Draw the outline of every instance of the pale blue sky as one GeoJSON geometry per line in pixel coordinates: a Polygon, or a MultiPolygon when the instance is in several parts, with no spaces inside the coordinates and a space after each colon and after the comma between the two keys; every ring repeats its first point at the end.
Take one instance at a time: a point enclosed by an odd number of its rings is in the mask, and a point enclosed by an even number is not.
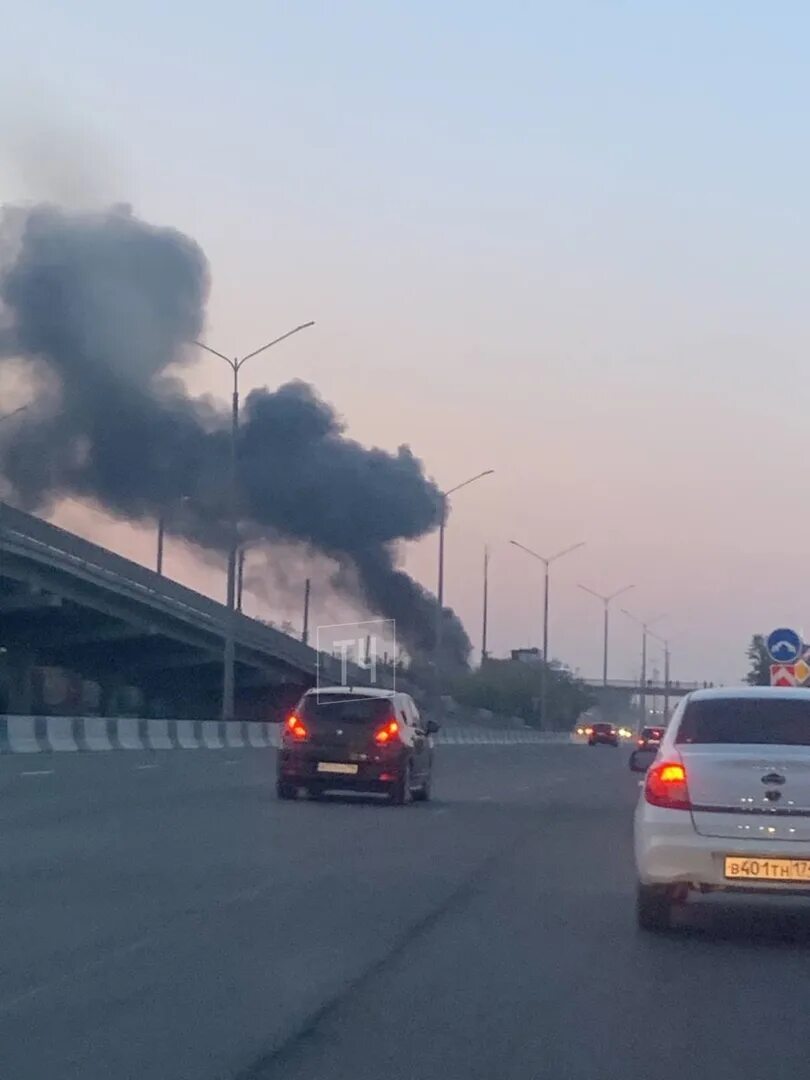
{"type": "MultiPolygon", "coordinates": [[[[340,409],[355,437],[390,447],[407,440],[443,485],[490,466],[497,475],[458,497],[448,536],[448,597],[479,641],[479,558],[485,539],[494,544],[491,640],[498,651],[538,639],[537,576],[504,542],[511,536],[545,552],[585,538],[589,546],[558,568],[552,623],[554,653],[587,673],[599,671],[599,610],[573,586],[578,580],[604,591],[635,580],[634,608],[645,615],[667,610],[677,676],[728,679],[743,672],[746,637],[777,622],[802,622],[810,600],[804,569],[809,517],[802,468],[808,457],[808,140],[810,7],[797,2],[507,2],[173,3],[59,5],[31,0],[25,5],[0,3],[5,38],[0,86],[0,197],[130,200],[141,215],[182,228],[200,241],[212,262],[214,281],[208,336],[218,349],[244,351],[306,318],[319,324],[246,376],[256,382],[308,378],[340,409]]],[[[615,675],[628,674],[637,663],[635,631],[616,622],[615,675]]],[[[426,584],[434,583],[434,540],[409,551],[408,565],[426,584]]],[[[201,360],[192,385],[225,394],[227,373],[201,360]]],[[[148,558],[148,540],[115,538],[148,558]]]]}

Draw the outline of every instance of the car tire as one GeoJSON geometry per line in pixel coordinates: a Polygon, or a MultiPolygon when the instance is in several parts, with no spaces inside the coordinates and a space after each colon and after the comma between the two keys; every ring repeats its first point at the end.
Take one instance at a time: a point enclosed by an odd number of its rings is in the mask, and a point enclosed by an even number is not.
{"type": "Polygon", "coordinates": [[[425,802],[430,800],[432,792],[432,777],[428,775],[421,787],[413,792],[413,801],[425,802]]]}
{"type": "Polygon", "coordinates": [[[319,801],[323,799],[324,793],[323,788],[316,786],[312,786],[307,789],[307,797],[312,801],[319,801]]]}
{"type": "Polygon", "coordinates": [[[277,798],[284,800],[293,800],[297,798],[298,791],[296,786],[283,781],[278,781],[276,786],[277,798]]]}
{"type": "Polygon", "coordinates": [[[410,767],[406,766],[394,782],[391,791],[390,800],[393,805],[402,806],[413,800],[413,792],[411,786],[411,774],[410,767]]]}
{"type": "Polygon", "coordinates": [[[637,889],[636,908],[638,927],[644,931],[661,932],[671,929],[671,915],[674,899],[673,890],[667,885],[648,885],[638,882],[637,889]]]}

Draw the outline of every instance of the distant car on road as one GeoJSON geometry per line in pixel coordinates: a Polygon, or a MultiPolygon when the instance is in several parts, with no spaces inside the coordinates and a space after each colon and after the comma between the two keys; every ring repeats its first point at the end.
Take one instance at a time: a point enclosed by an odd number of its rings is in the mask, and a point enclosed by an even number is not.
{"type": "Polygon", "coordinates": [[[661,742],[665,729],[663,726],[650,726],[642,728],[637,741],[637,745],[639,749],[649,749],[653,747],[657,749],[661,742]]]}
{"type": "Polygon", "coordinates": [[[619,743],[619,735],[617,730],[613,724],[601,722],[590,724],[586,731],[588,738],[588,743],[590,746],[602,744],[618,747],[619,743]]]}
{"type": "Polygon", "coordinates": [[[431,793],[433,750],[432,736],[439,728],[435,721],[423,719],[413,699],[408,694],[372,688],[337,686],[307,691],[284,725],[277,769],[277,793],[280,799],[294,799],[302,788],[314,798],[329,790],[352,790],[386,794],[396,804],[429,799],[431,793]]]}
{"type": "Polygon", "coordinates": [[[796,688],[747,687],[696,691],[681,700],[658,748],[637,749],[631,757],[631,770],[647,773],[635,815],[635,856],[637,871],[637,915],[640,928],[658,931],[669,927],[673,908],[694,894],[720,891],[810,895],[810,691],[796,688]]]}

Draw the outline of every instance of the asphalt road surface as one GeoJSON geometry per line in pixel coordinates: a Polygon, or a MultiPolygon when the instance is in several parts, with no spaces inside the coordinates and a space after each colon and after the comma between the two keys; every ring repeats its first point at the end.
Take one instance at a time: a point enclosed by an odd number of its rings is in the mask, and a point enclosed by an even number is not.
{"type": "Polygon", "coordinates": [[[277,803],[271,786],[272,753],[256,750],[23,756],[0,759],[0,1076],[9,1080],[342,1080],[649,1080],[682,1080],[686,1070],[718,1080],[805,1074],[810,984],[810,904],[701,901],[684,912],[678,930],[662,938],[643,935],[634,928],[630,820],[638,782],[626,769],[627,751],[575,746],[439,748],[435,802],[398,809],[368,801],[277,803]]]}

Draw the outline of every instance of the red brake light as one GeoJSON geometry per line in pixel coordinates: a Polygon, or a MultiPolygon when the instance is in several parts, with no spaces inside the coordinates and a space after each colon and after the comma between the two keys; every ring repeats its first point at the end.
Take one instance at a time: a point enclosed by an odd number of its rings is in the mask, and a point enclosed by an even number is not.
{"type": "Polygon", "coordinates": [[[397,741],[399,737],[399,726],[396,719],[392,718],[378,729],[374,736],[375,742],[379,745],[387,745],[397,741]]]}
{"type": "Polygon", "coordinates": [[[686,769],[681,762],[664,761],[654,765],[647,773],[644,792],[646,801],[653,805],[673,809],[691,809],[691,804],[688,790],[686,769]]]}
{"type": "Polygon", "coordinates": [[[287,718],[285,733],[296,741],[306,741],[309,736],[308,730],[299,716],[295,712],[287,718]]]}

